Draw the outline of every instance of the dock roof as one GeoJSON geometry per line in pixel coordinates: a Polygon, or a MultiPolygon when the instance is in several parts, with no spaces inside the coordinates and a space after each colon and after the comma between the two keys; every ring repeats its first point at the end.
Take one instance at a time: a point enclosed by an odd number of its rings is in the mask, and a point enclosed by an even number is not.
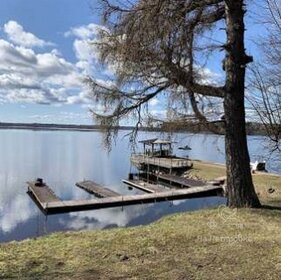
{"type": "Polygon", "coordinates": [[[139,143],[141,143],[149,145],[160,144],[158,145],[163,144],[172,144],[173,142],[169,140],[164,140],[156,138],[151,139],[143,140],[139,141],[139,143]]]}

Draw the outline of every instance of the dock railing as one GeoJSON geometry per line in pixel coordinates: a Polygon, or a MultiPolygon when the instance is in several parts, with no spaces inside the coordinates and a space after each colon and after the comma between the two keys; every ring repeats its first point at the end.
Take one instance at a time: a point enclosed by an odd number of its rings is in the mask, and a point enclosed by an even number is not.
{"type": "Polygon", "coordinates": [[[139,164],[147,164],[164,167],[169,168],[180,168],[189,167],[190,165],[190,160],[182,158],[170,157],[155,157],[155,156],[138,153],[135,153],[131,155],[131,159],[132,163],[139,164]]]}

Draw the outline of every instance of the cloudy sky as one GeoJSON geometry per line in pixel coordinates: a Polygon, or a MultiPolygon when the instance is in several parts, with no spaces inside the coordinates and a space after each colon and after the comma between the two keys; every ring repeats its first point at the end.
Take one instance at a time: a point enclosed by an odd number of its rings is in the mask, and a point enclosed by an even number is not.
{"type": "Polygon", "coordinates": [[[97,19],[94,15],[92,8],[95,7],[95,1],[81,0],[30,0],[26,1],[20,0],[1,0],[0,19],[0,122],[41,122],[74,123],[91,123],[91,118],[87,110],[92,104],[87,90],[80,81],[85,75],[90,74],[98,77],[101,70],[94,67],[95,57],[94,51],[89,46],[87,42],[95,36],[97,19]]]}
{"type": "MultiPolygon", "coordinates": [[[[96,33],[98,24],[97,12],[92,9],[96,7],[96,0],[1,0],[0,19],[0,122],[37,122],[60,123],[78,123],[83,124],[92,122],[89,112],[89,107],[93,106],[89,93],[80,81],[84,76],[90,74],[96,78],[103,77],[107,70],[96,67],[96,55],[93,49],[89,47],[88,41],[93,39],[96,33]]],[[[151,111],[162,111],[159,107],[159,100],[152,100],[151,105],[151,111]]]]}

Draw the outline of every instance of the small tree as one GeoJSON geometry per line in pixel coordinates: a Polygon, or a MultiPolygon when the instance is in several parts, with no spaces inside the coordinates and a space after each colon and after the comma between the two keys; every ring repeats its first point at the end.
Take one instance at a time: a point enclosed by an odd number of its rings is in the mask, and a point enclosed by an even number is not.
{"type": "Polygon", "coordinates": [[[103,7],[103,15],[108,31],[103,29],[100,34],[100,41],[96,43],[102,63],[114,65],[116,76],[116,82],[114,86],[108,87],[103,86],[91,79],[87,80],[91,86],[96,100],[101,101],[110,108],[106,114],[94,114],[97,120],[105,126],[111,127],[118,124],[120,119],[133,112],[138,115],[138,125],[141,121],[142,106],[155,97],[162,93],[175,97],[179,97],[186,102],[188,100],[197,119],[209,129],[215,132],[219,131],[217,124],[206,117],[199,106],[204,98],[219,99],[223,101],[225,129],[226,163],[227,169],[227,202],[230,207],[259,207],[260,203],[254,189],[250,169],[245,126],[244,94],[246,65],[253,59],[246,55],[244,43],[244,22],[245,6],[243,0],[226,1],[218,0],[140,0],[133,4],[129,1],[123,1],[124,5],[120,6],[115,5],[109,0],[101,0],[103,7]],[[209,51],[217,48],[225,50],[225,58],[223,62],[223,67],[225,71],[225,84],[221,86],[214,84],[203,82],[201,61],[204,55],[208,57],[209,51]],[[223,24],[226,31],[226,43],[219,46],[203,43],[205,36],[215,28],[223,24]]]}

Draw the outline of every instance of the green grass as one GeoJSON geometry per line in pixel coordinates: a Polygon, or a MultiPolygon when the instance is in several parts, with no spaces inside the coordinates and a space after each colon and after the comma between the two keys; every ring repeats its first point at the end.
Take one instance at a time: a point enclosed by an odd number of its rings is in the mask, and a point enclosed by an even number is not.
{"type": "MultiPolygon", "coordinates": [[[[281,271],[281,210],[263,209],[230,209],[223,207],[173,215],[166,217],[150,225],[131,228],[60,233],[53,234],[36,239],[0,244],[0,279],[136,279],[225,279],[253,280],[266,279],[280,279],[281,271]]],[[[280,178],[272,175],[255,175],[256,187],[264,204],[270,203],[281,206],[280,185],[280,178]],[[276,190],[270,197],[265,189],[273,183],[276,190]]],[[[192,175],[210,179],[224,175],[223,167],[210,165],[207,173],[205,164],[198,162],[195,166],[192,175]]]]}

